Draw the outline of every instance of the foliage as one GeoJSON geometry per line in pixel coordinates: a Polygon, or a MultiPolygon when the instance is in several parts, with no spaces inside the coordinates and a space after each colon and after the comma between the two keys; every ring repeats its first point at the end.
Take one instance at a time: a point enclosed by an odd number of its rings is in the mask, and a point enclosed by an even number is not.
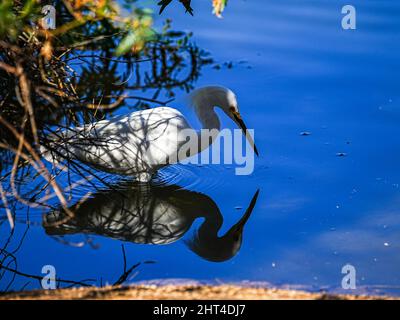
{"type": "MultiPolygon", "coordinates": [[[[190,91],[204,66],[212,62],[209,54],[194,44],[190,33],[176,31],[171,28],[171,21],[167,20],[160,31],[153,28],[153,13],[149,9],[141,7],[138,0],[115,1],[111,0],[58,0],[49,2],[32,0],[20,1],[3,0],[0,5],[0,196],[0,209],[4,208],[12,225],[16,202],[24,205],[45,207],[49,205],[35,201],[51,189],[64,209],[68,211],[68,201],[56,179],[62,170],[49,169],[42,163],[38,149],[40,145],[47,145],[48,134],[67,127],[78,126],[107,117],[120,107],[147,108],[152,104],[168,104],[159,97],[173,98],[175,89],[190,91]],[[41,11],[43,6],[50,3],[56,7],[56,29],[48,30],[44,28],[41,11]],[[21,189],[20,182],[31,187],[21,189]]],[[[68,163],[69,171],[86,178],[87,174],[79,164],[68,163]]]]}
{"type": "Polygon", "coordinates": [[[227,4],[227,0],[213,0],[213,13],[218,17],[222,17],[222,12],[224,11],[225,7],[227,4]]]}

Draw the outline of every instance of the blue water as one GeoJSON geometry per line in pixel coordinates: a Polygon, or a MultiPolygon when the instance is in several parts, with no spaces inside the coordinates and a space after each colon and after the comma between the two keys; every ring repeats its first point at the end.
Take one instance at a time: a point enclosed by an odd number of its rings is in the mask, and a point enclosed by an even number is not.
{"type": "MultiPolygon", "coordinates": [[[[34,216],[20,248],[15,254],[19,271],[40,275],[42,265],[54,265],[60,278],[79,280],[94,278],[99,283],[114,283],[123,271],[122,242],[125,248],[128,264],[149,260],[156,263],[140,265],[132,281],[143,281],[153,279],[190,279],[219,282],[239,282],[244,280],[316,290],[341,291],[342,268],[347,262],[356,268],[357,292],[400,294],[400,125],[400,88],[398,79],[400,70],[400,2],[352,0],[357,10],[357,30],[343,30],[341,26],[341,9],[348,1],[293,1],[230,1],[221,20],[211,15],[210,1],[194,1],[195,16],[184,15],[179,3],[167,8],[160,20],[171,16],[175,29],[193,31],[196,43],[211,53],[222,66],[205,68],[196,85],[220,84],[230,88],[237,94],[241,112],[248,126],[255,129],[255,139],[260,152],[253,175],[236,177],[233,166],[179,166],[165,170],[161,178],[194,194],[184,194],[166,189],[159,191],[164,195],[170,191],[172,199],[165,200],[175,205],[186,199],[189,203],[182,210],[191,214],[202,201],[215,203],[224,218],[219,235],[225,234],[243,215],[255,192],[261,189],[255,207],[244,227],[241,247],[231,259],[221,262],[208,261],[189,248],[185,241],[190,239],[206,218],[197,215],[175,242],[162,245],[139,244],[91,234],[90,245],[82,234],[64,236],[67,240],[84,246],[67,245],[46,234],[38,214],[34,216]],[[227,61],[232,62],[233,68],[228,67],[227,61]]],[[[16,249],[27,226],[23,218],[27,213],[22,210],[8,250],[16,249]]],[[[29,282],[24,289],[39,288],[38,281],[17,276],[9,288],[17,290],[29,282]]],[[[170,105],[186,113],[182,91],[170,105]]],[[[5,243],[9,233],[8,223],[2,223],[0,243],[5,243]]],[[[3,290],[12,279],[7,272],[0,283],[3,290]]],[[[228,119],[222,119],[223,126],[234,128],[228,119]]]]}

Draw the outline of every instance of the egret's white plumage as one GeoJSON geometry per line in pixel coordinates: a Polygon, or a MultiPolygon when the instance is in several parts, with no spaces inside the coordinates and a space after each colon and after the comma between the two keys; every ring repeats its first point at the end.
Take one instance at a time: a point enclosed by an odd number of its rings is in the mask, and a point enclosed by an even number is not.
{"type": "MultiPolygon", "coordinates": [[[[51,137],[51,142],[45,147],[41,147],[42,155],[49,161],[60,161],[64,159],[76,159],[100,170],[112,173],[135,176],[137,180],[144,182],[149,181],[154,173],[163,166],[177,162],[177,155],[181,147],[187,143],[187,129],[192,129],[184,117],[178,110],[168,107],[159,107],[146,110],[134,112],[128,115],[106,120],[99,121],[92,124],[63,131],[51,137]]],[[[220,121],[213,108],[219,107],[246,132],[245,126],[240,116],[237,101],[233,92],[227,88],[216,86],[208,86],[193,91],[189,96],[191,104],[204,129],[214,129],[215,133],[206,145],[202,143],[196,143],[196,153],[200,152],[214,141],[220,129],[220,121]]],[[[255,148],[251,135],[245,134],[255,148]]],[[[201,141],[201,132],[196,132],[197,138],[201,141]]],[[[195,154],[191,153],[185,156],[192,156],[195,154]]],[[[178,160],[183,160],[181,154],[178,160]]]]}

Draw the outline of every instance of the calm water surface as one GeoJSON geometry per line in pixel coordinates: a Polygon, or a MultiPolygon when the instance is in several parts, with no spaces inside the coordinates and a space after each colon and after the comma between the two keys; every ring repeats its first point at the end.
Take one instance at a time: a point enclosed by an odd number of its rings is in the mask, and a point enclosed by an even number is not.
{"type": "MultiPolygon", "coordinates": [[[[400,81],[400,3],[396,1],[351,1],[357,9],[357,30],[344,31],[341,27],[341,8],[347,1],[241,1],[230,1],[223,19],[217,19],[210,14],[210,1],[195,1],[195,18],[183,14],[180,6],[172,6],[165,11],[165,15],[172,16],[176,30],[191,30],[199,47],[209,50],[222,67],[205,69],[197,85],[220,84],[229,87],[237,93],[242,113],[248,126],[255,129],[255,136],[260,155],[257,159],[253,176],[235,176],[234,166],[222,165],[189,166],[179,165],[163,170],[151,188],[140,190],[126,182],[115,182],[120,192],[101,190],[79,209],[84,213],[81,218],[52,228],[42,227],[41,212],[30,210],[30,224],[26,224],[27,210],[18,211],[18,223],[8,248],[15,251],[19,271],[40,275],[43,264],[55,265],[58,277],[75,280],[96,279],[98,284],[115,282],[123,271],[122,243],[125,249],[128,265],[144,260],[156,262],[139,266],[131,281],[143,281],[151,279],[192,279],[204,281],[240,282],[244,280],[320,290],[340,291],[342,266],[349,262],[356,268],[358,291],[364,292],[400,294],[400,81]],[[259,188],[259,194],[253,210],[250,203],[259,188]],[[138,213],[133,219],[126,211],[138,213]]],[[[3,291],[11,281],[10,290],[39,288],[39,282],[18,276],[11,283],[12,274],[6,273],[0,283],[3,291]]],[[[171,106],[178,108],[194,123],[194,119],[183,105],[184,93],[180,93],[171,106]]],[[[2,245],[8,239],[9,225],[3,222],[0,237],[2,245]]],[[[86,193],[91,186],[82,186],[73,192],[76,197],[86,193]]],[[[44,221],[62,219],[56,213],[46,217],[44,221]]],[[[233,124],[224,118],[222,124],[233,129],[233,124]]]]}

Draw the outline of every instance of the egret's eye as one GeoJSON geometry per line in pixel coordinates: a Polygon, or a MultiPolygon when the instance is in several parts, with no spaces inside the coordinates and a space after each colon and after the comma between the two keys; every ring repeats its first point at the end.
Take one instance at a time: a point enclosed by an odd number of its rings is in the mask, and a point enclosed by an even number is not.
{"type": "Polygon", "coordinates": [[[230,112],[232,113],[236,120],[241,120],[241,117],[239,113],[235,108],[236,107],[230,107],[230,112]]]}

